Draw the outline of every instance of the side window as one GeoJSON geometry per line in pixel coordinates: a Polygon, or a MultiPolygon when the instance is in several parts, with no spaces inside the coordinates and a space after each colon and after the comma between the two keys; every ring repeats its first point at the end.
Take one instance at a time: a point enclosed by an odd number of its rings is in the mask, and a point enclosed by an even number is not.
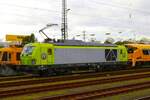
{"type": "Polygon", "coordinates": [[[4,52],[2,57],[2,61],[7,61],[7,52],[4,52]]]}
{"type": "Polygon", "coordinates": [[[11,53],[5,52],[4,52],[2,56],[2,61],[10,61],[11,59],[11,53]]]}
{"type": "Polygon", "coordinates": [[[20,59],[20,54],[22,53],[17,52],[16,55],[16,60],[19,61],[20,59]]]}
{"type": "Polygon", "coordinates": [[[2,53],[0,50],[0,58],[2,54],[2,53]]]}
{"type": "Polygon", "coordinates": [[[52,49],[48,49],[48,55],[52,55],[52,49]]]}
{"type": "Polygon", "coordinates": [[[149,52],[149,50],[143,50],[143,54],[146,55],[150,55],[149,52]]]}
{"type": "Polygon", "coordinates": [[[9,56],[8,59],[9,57],[8,61],[11,61],[11,53],[9,53],[9,56]]]}

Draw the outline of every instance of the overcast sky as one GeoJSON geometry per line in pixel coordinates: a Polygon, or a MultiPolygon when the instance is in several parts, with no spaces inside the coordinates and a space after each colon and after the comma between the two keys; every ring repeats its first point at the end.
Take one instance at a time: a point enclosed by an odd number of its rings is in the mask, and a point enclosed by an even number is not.
{"type": "MultiPolygon", "coordinates": [[[[121,39],[134,38],[138,39],[142,37],[150,37],[150,10],[149,12],[150,6],[150,0],[68,0],[67,2],[69,10],[70,9],[71,9],[68,13],[68,24],[69,30],[68,30],[70,39],[71,38],[79,34],[82,34],[83,31],[86,31],[87,34],[95,34],[96,41],[97,40],[98,40],[102,41],[109,36],[104,35],[106,34],[104,33],[111,33],[111,37],[115,38],[116,39],[121,39]]],[[[53,27],[50,29],[46,30],[46,32],[49,36],[50,37],[57,37],[61,35],[60,29],[61,25],[61,16],[62,4],[62,0],[0,0],[0,29],[1,39],[5,37],[5,34],[26,34],[35,33],[36,37],[40,40],[44,39],[43,38],[38,32],[39,30],[49,23],[59,24],[59,26],[57,27],[53,27]]],[[[91,38],[93,37],[87,36],[87,38],[91,38]]],[[[81,39],[81,37],[77,37],[77,39],[81,39]]]]}

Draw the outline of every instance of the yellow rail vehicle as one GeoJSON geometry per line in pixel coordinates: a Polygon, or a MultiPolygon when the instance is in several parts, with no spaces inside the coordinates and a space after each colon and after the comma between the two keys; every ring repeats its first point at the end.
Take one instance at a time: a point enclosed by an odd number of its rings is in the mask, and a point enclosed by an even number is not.
{"type": "Polygon", "coordinates": [[[137,65],[145,64],[149,64],[150,62],[150,45],[148,44],[126,44],[126,46],[128,50],[128,61],[131,62],[133,67],[137,65]]]}
{"type": "Polygon", "coordinates": [[[19,65],[20,63],[20,54],[22,50],[22,48],[20,47],[15,46],[11,46],[9,47],[1,48],[0,51],[0,64],[3,65],[19,65]]]}

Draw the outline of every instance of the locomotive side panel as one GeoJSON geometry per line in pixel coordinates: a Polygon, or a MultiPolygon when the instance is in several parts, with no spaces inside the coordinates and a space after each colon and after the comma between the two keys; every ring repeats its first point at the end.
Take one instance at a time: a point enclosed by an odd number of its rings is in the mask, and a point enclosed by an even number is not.
{"type": "Polygon", "coordinates": [[[65,64],[80,63],[94,63],[103,62],[107,61],[105,59],[105,49],[94,49],[90,48],[92,49],[88,48],[55,48],[54,52],[55,58],[54,57],[55,61],[55,64],[65,64]]]}

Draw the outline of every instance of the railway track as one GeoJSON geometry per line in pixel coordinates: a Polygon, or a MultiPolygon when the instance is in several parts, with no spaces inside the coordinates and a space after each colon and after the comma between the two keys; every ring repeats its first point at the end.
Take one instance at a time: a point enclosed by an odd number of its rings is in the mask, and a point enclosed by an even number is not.
{"type": "Polygon", "coordinates": [[[24,75],[22,76],[14,76],[4,77],[0,77],[0,82],[5,81],[17,80],[22,79],[30,79],[34,77],[31,75],[24,75]]]}
{"type": "MultiPolygon", "coordinates": [[[[107,96],[111,96],[123,93],[125,93],[138,90],[143,89],[150,88],[150,80],[149,82],[145,82],[141,83],[128,85],[116,87],[112,88],[104,89],[97,90],[84,92],[72,94],[63,95],[57,96],[59,95],[55,96],[42,98],[39,100],[67,100],[65,99],[70,100],[89,100],[99,98],[99,99],[107,96]]],[[[144,97],[146,98],[137,99],[140,100],[149,100],[150,98],[150,97],[144,97]]]]}
{"type": "Polygon", "coordinates": [[[102,77],[116,75],[126,74],[135,73],[142,73],[149,72],[150,70],[150,69],[139,69],[135,70],[127,70],[117,71],[111,72],[97,73],[81,74],[77,74],[64,76],[48,77],[41,78],[41,77],[28,76],[24,76],[12,77],[0,78],[0,88],[9,87],[18,86],[29,85],[33,84],[31,85],[37,84],[55,82],[65,81],[81,79],[90,78],[102,77]]]}
{"type": "Polygon", "coordinates": [[[150,100],[150,96],[146,96],[141,98],[135,99],[138,100],[150,100]]]}
{"type": "MultiPolygon", "coordinates": [[[[42,92],[49,91],[54,91],[63,89],[74,88],[87,86],[99,84],[103,84],[117,82],[130,80],[137,79],[145,78],[150,77],[150,72],[147,72],[143,73],[136,73],[124,75],[117,75],[106,77],[100,77],[100,76],[95,78],[95,77],[90,78],[85,75],[82,76],[86,76],[86,78],[87,79],[76,78],[78,79],[73,79],[73,75],[72,78],[68,76],[69,78],[67,79],[59,78],[57,76],[56,80],[57,78],[59,79],[56,81],[57,80],[53,81],[53,82],[49,79],[51,82],[51,83],[48,84],[48,83],[45,84],[43,83],[39,85],[35,85],[35,86],[30,83],[30,85],[20,86],[16,85],[18,86],[14,88],[13,86],[9,87],[8,85],[7,89],[5,89],[6,87],[5,88],[1,86],[0,94],[0,98],[4,98],[14,96],[24,95],[26,94],[42,92]],[[61,82],[58,82],[60,79],[61,79],[61,82]]],[[[85,77],[83,77],[81,78],[85,78],[85,77]]],[[[76,77],[75,75],[74,77],[76,77]]]]}

